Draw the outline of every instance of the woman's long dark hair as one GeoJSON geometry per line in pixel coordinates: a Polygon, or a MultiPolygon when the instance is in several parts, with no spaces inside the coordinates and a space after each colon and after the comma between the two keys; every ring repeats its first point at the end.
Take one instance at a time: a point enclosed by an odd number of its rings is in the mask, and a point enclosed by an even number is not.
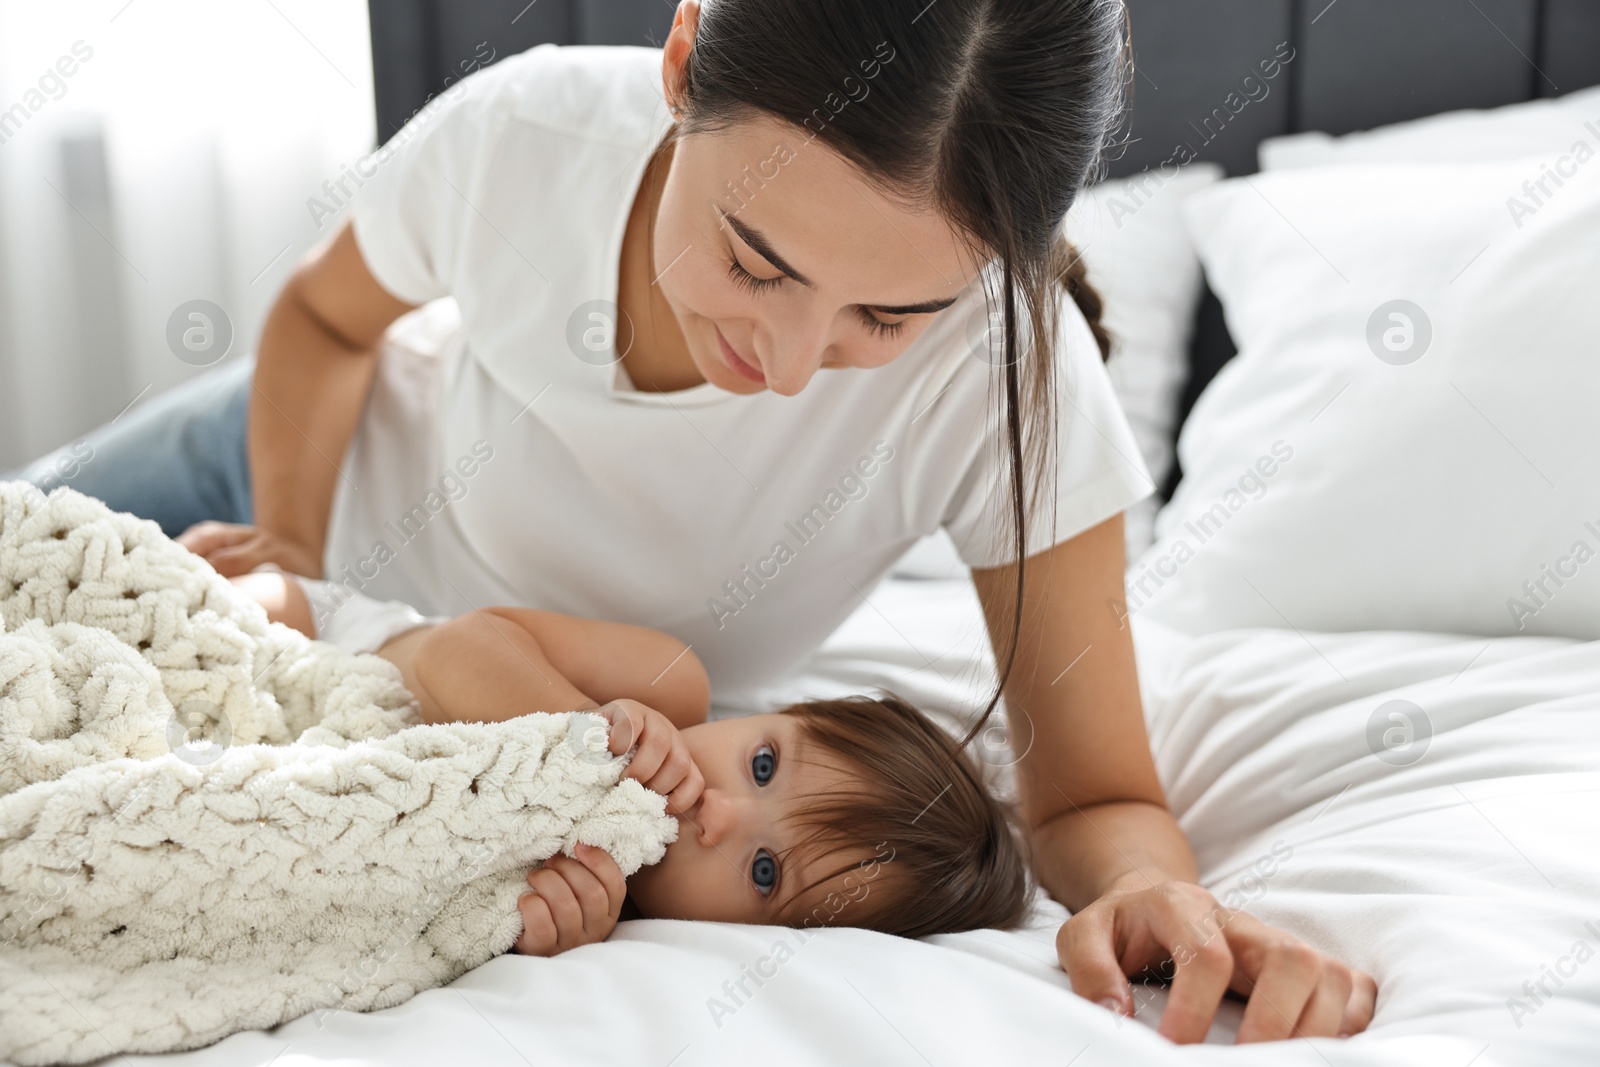
{"type": "Polygon", "coordinates": [[[1100,176],[1104,152],[1124,115],[1130,67],[1126,10],[1120,0],[704,0],[679,102],[683,111],[673,136],[717,130],[761,114],[788,122],[853,163],[874,186],[909,206],[935,204],[981,261],[998,260],[1000,293],[988,292],[989,306],[1003,312],[1004,358],[995,359],[1006,431],[1010,533],[1018,569],[1012,627],[995,691],[962,744],[977,736],[998,704],[1015,660],[1022,619],[1027,530],[1048,484],[1051,515],[1055,506],[1056,414],[1057,289],[1071,296],[1090,325],[1104,360],[1111,340],[1099,323],[1100,300],[1060,227],[1080,188],[1100,176]],[[1041,340],[1019,353],[1022,337],[1041,340]]]}

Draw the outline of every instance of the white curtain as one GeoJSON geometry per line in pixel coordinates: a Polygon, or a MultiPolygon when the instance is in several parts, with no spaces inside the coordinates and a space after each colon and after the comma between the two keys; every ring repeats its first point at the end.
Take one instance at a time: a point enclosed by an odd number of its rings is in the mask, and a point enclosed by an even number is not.
{"type": "Polygon", "coordinates": [[[225,361],[255,350],[266,313],[295,263],[344,219],[314,218],[306,203],[376,144],[370,44],[365,0],[116,0],[70,3],[0,0],[0,472],[66,443],[220,361],[215,350],[197,352],[168,344],[168,321],[189,300],[209,300],[225,313],[233,335],[225,361]]]}

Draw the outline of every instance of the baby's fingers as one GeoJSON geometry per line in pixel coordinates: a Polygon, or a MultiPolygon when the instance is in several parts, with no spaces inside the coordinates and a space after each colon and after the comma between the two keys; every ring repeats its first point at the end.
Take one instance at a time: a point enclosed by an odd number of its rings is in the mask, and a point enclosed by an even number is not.
{"type": "Polygon", "coordinates": [[[645,719],[643,712],[639,708],[630,707],[628,701],[616,700],[595,711],[611,725],[608,732],[608,750],[614,755],[622,755],[631,749],[643,731],[645,719]]]}
{"type": "Polygon", "coordinates": [[[674,733],[669,725],[665,730],[647,729],[638,743],[637,748],[623,776],[634,778],[649,787],[652,779],[661,771],[671,751],[674,733]]]}
{"type": "Polygon", "coordinates": [[[583,943],[584,922],[582,908],[572,888],[560,872],[554,866],[554,861],[547,861],[545,866],[529,874],[528,882],[545,902],[553,919],[557,935],[557,950],[565,950],[583,943]]]}
{"type": "Polygon", "coordinates": [[[586,920],[586,928],[603,939],[614,925],[626,895],[626,881],[616,861],[603,849],[580,843],[575,851],[577,860],[595,880],[603,892],[603,896],[594,902],[591,909],[586,906],[586,919],[596,919],[607,920],[597,925],[586,920]]]}
{"type": "Polygon", "coordinates": [[[687,748],[680,738],[674,737],[660,766],[653,775],[643,781],[645,787],[669,797],[697,771],[687,748]]]}
{"type": "Polygon", "coordinates": [[[557,933],[554,920],[544,899],[535,892],[528,892],[519,897],[518,907],[525,926],[514,947],[519,954],[542,956],[553,954],[557,949],[557,933]]]}
{"type": "Polygon", "coordinates": [[[668,793],[667,813],[675,815],[680,815],[692,809],[702,795],[704,788],[704,778],[698,767],[691,760],[688,773],[680,783],[668,793]]]}

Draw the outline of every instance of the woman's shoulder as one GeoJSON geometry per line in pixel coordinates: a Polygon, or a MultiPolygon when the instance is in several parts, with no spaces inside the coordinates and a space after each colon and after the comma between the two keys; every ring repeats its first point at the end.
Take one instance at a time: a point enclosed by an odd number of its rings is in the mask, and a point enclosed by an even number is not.
{"type": "Polygon", "coordinates": [[[591,141],[632,143],[667,112],[661,84],[661,50],[631,45],[562,45],[544,43],[491,64],[462,84],[482,79],[476,89],[510,110],[510,117],[520,123],[591,141]]]}

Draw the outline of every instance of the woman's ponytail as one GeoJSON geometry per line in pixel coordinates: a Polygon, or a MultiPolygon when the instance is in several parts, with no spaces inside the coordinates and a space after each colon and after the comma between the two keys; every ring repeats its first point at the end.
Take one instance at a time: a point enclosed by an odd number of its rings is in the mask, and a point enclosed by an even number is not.
{"type": "Polygon", "coordinates": [[[1058,282],[1071,297],[1083,315],[1094,337],[1103,361],[1109,361],[1112,345],[1112,336],[1103,324],[1102,318],[1104,307],[1101,295],[1088,279],[1086,267],[1081,254],[1071,242],[1063,240],[1062,247],[1066,261],[1057,276],[1058,282]]]}

